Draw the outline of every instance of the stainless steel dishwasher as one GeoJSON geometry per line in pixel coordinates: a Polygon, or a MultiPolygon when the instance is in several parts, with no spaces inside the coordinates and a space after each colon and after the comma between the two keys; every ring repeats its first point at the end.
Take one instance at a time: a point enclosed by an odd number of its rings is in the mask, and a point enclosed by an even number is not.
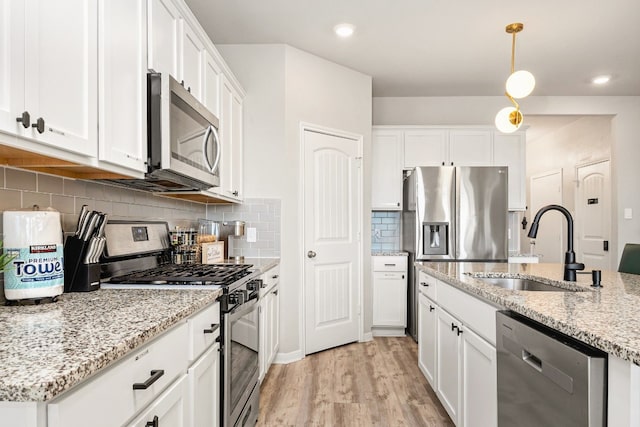
{"type": "Polygon", "coordinates": [[[497,313],[497,341],[498,423],[499,427],[581,426],[606,426],[606,386],[607,354],[599,350],[513,312],[501,311],[497,313]]]}

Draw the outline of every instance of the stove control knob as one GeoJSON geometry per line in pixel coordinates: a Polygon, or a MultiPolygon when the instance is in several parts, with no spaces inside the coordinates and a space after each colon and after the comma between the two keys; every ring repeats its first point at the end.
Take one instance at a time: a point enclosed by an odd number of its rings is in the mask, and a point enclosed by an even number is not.
{"type": "Polygon", "coordinates": [[[262,280],[260,279],[255,279],[257,280],[253,280],[248,283],[247,284],[247,290],[252,291],[254,291],[262,287],[262,280]]]}
{"type": "Polygon", "coordinates": [[[232,292],[234,293],[229,294],[229,303],[234,304],[238,304],[242,301],[240,301],[241,297],[241,293],[236,292],[232,292]]]}

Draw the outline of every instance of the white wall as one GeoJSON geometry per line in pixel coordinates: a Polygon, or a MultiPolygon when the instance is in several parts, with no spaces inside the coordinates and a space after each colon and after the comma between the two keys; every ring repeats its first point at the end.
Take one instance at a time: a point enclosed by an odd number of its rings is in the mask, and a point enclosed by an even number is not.
{"type": "MultiPolygon", "coordinates": [[[[612,222],[613,232],[617,237],[617,252],[611,255],[617,260],[625,242],[640,242],[640,198],[636,189],[640,183],[640,169],[639,165],[640,153],[640,97],[634,96],[604,97],[539,97],[533,96],[522,100],[521,107],[526,120],[527,114],[538,115],[613,115],[611,123],[612,139],[611,151],[612,157],[612,187],[613,203],[612,222]],[[623,208],[633,208],[634,218],[630,220],[623,219],[623,208]]],[[[494,97],[405,97],[373,98],[373,125],[401,125],[410,124],[439,125],[492,124],[497,110],[508,105],[508,101],[503,95],[494,97]]]]}
{"type": "MultiPolygon", "coordinates": [[[[364,136],[364,203],[363,228],[364,254],[370,254],[370,156],[372,96],[372,83],[370,77],[288,46],[280,45],[217,45],[219,50],[248,94],[245,100],[244,181],[246,197],[280,198],[282,202],[281,283],[281,336],[280,355],[301,355],[303,326],[300,321],[302,302],[300,288],[303,282],[302,265],[301,215],[302,210],[300,169],[300,123],[304,122],[347,131],[364,136]]],[[[370,279],[370,257],[364,256],[365,310],[365,333],[370,331],[372,321],[371,302],[370,279]]]]}

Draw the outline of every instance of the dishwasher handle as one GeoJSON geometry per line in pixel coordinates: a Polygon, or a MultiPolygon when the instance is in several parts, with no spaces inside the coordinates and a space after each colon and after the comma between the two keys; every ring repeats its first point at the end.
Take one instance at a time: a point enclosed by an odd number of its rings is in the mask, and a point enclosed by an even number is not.
{"type": "Polygon", "coordinates": [[[535,355],[524,349],[522,351],[522,360],[529,365],[535,369],[539,372],[542,372],[542,360],[535,356],[535,355]]]}

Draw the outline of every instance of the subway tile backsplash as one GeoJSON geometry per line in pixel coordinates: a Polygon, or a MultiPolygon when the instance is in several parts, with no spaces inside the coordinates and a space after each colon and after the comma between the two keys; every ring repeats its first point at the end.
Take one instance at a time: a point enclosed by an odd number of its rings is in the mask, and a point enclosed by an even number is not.
{"type": "Polygon", "coordinates": [[[281,201],[277,199],[245,199],[243,205],[207,205],[207,219],[219,221],[226,221],[241,220],[246,222],[245,231],[249,227],[256,228],[256,242],[247,242],[246,236],[238,238],[232,238],[229,247],[229,255],[234,256],[257,257],[263,258],[270,257],[279,257],[281,252],[280,244],[281,236],[281,201]]]}
{"type": "Polygon", "coordinates": [[[401,212],[391,211],[374,211],[371,218],[372,224],[371,232],[372,240],[371,247],[372,251],[399,251],[401,248],[401,237],[400,222],[401,212]]]}

